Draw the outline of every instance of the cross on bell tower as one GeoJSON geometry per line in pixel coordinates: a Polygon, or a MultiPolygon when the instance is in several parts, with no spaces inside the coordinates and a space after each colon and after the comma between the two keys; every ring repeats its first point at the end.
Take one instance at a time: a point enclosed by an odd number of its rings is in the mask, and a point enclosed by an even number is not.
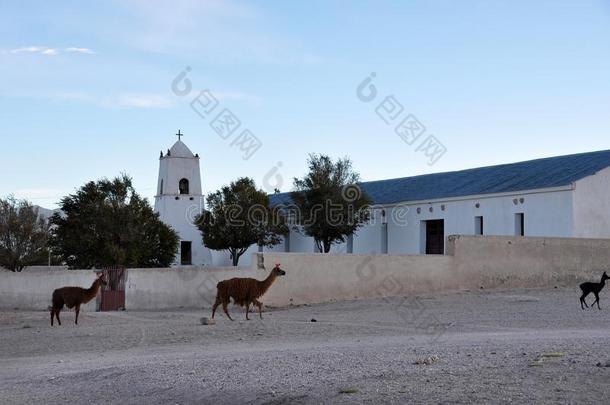
{"type": "Polygon", "coordinates": [[[178,136],[180,142],[182,136],[184,136],[180,131],[180,129],[179,129],[177,134],[175,135],[178,136]]]}

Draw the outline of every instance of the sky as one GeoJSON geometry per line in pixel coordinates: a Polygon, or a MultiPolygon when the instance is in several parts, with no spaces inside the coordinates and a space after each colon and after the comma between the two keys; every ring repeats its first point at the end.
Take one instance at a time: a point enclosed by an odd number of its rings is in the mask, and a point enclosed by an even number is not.
{"type": "Polygon", "coordinates": [[[192,152],[200,154],[204,193],[210,192],[242,176],[251,176],[265,191],[290,191],[294,177],[305,175],[309,153],[324,153],[334,158],[349,157],[364,181],[453,170],[610,148],[610,1],[289,1],[101,1],[0,1],[0,138],[2,147],[0,197],[11,194],[47,208],[57,208],[59,200],[88,181],[129,173],[139,194],[152,199],[156,191],[159,152],[173,146],[179,128],[192,152]],[[216,116],[224,117],[225,108],[241,125],[213,129],[216,116]],[[209,114],[201,109],[203,90],[214,97],[209,114]],[[395,131],[409,123],[409,132],[395,131]]]}

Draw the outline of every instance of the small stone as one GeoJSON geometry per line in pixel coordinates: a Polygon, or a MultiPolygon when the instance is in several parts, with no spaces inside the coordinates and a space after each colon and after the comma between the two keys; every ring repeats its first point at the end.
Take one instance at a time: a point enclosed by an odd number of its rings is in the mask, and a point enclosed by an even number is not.
{"type": "Polygon", "coordinates": [[[311,322],[317,322],[317,321],[314,317],[313,319],[312,317],[311,322]]]}
{"type": "Polygon", "coordinates": [[[600,362],[599,362],[595,365],[598,367],[602,367],[602,363],[600,362]]]}
{"type": "Polygon", "coordinates": [[[61,360],[58,360],[58,363],[62,363],[65,361],[61,360]]]}
{"type": "Polygon", "coordinates": [[[420,365],[430,365],[435,363],[439,361],[439,357],[436,355],[432,355],[434,356],[430,356],[423,358],[417,359],[415,362],[415,364],[420,365]]]}
{"type": "Polygon", "coordinates": [[[214,325],[216,323],[214,319],[211,319],[206,317],[202,317],[200,320],[201,324],[204,325],[214,325]]]}

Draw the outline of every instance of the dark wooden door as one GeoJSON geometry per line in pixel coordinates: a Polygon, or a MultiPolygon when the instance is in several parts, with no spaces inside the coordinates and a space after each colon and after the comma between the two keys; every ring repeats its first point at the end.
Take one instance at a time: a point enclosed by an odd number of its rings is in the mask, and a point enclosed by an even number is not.
{"type": "Polygon", "coordinates": [[[444,254],[444,220],[430,220],[426,221],[426,254],[444,254]]]}
{"type": "Polygon", "coordinates": [[[181,265],[191,265],[192,263],[192,242],[188,241],[181,241],[181,265]]]}
{"type": "Polygon", "coordinates": [[[125,308],[125,292],[126,270],[124,267],[117,266],[103,269],[104,277],[107,285],[103,287],[101,293],[101,311],[116,311],[125,308]]]}

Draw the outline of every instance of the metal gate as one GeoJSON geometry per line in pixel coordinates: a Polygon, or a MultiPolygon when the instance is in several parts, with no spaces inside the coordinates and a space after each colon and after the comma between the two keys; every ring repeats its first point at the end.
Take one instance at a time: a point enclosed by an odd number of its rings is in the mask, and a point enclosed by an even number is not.
{"type": "Polygon", "coordinates": [[[103,270],[104,278],[107,284],[106,286],[103,286],[101,293],[101,302],[100,311],[117,311],[125,308],[125,283],[127,274],[127,270],[123,267],[119,266],[104,268],[103,270]]]}

